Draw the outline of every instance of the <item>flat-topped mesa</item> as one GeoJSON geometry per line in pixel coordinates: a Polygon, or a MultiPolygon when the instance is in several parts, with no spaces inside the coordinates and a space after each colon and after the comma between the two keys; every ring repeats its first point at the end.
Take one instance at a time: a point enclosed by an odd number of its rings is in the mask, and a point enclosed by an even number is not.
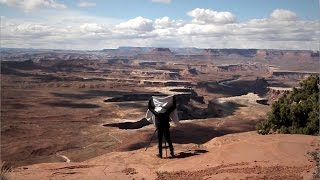
{"type": "Polygon", "coordinates": [[[170,52],[171,54],[171,50],[168,48],[155,48],[151,51],[154,52],[170,52]]]}
{"type": "Polygon", "coordinates": [[[160,61],[164,61],[169,60],[175,58],[175,54],[168,48],[155,48],[150,51],[151,52],[141,54],[138,56],[140,59],[147,60],[160,61]]]}
{"type": "Polygon", "coordinates": [[[319,57],[319,53],[318,51],[304,50],[281,50],[263,49],[258,49],[257,52],[256,56],[258,57],[265,58],[288,58],[292,59],[297,58],[301,58],[310,59],[319,57]]]}
{"type": "Polygon", "coordinates": [[[233,55],[231,54],[236,55],[244,57],[252,57],[256,56],[257,50],[258,49],[204,49],[202,53],[203,55],[216,56],[224,56],[233,55]]]}
{"type": "Polygon", "coordinates": [[[241,57],[250,58],[256,57],[261,58],[266,58],[270,59],[277,58],[287,58],[292,59],[296,58],[309,59],[315,58],[320,56],[318,51],[304,50],[286,50],[266,49],[203,49],[200,55],[209,56],[221,57],[225,56],[234,55],[241,57]]]}
{"type": "Polygon", "coordinates": [[[282,71],[276,70],[278,71],[273,71],[272,74],[275,78],[276,77],[289,78],[304,79],[311,75],[317,75],[320,73],[316,72],[300,71],[282,71]]]}
{"type": "Polygon", "coordinates": [[[174,55],[170,49],[168,48],[154,48],[150,53],[150,54],[157,55],[170,55],[170,56],[174,55]]]}

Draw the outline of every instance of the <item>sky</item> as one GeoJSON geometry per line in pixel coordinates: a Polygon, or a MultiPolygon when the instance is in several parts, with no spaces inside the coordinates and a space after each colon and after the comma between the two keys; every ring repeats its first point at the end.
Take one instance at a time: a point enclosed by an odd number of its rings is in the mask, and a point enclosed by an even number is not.
{"type": "Polygon", "coordinates": [[[1,32],[1,47],[23,48],[60,49],[89,50],[97,50],[122,46],[180,47],[213,48],[246,48],[269,49],[296,49],[319,50],[320,25],[319,18],[319,0],[0,0],[1,32]]]}

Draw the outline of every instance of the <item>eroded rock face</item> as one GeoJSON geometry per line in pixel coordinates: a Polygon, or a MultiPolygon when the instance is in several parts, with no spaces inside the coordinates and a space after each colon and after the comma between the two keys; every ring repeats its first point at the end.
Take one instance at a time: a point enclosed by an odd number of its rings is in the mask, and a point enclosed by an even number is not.
{"type": "Polygon", "coordinates": [[[168,56],[172,56],[174,55],[169,48],[155,48],[148,54],[153,55],[167,56],[170,55],[168,56]]]}
{"type": "Polygon", "coordinates": [[[178,107],[177,108],[179,113],[179,117],[181,120],[200,119],[204,119],[214,117],[218,117],[220,114],[217,109],[217,106],[209,103],[210,104],[205,104],[203,96],[199,96],[195,91],[191,90],[189,94],[182,94],[176,95],[177,99],[177,103],[178,107]]]}
{"type": "Polygon", "coordinates": [[[283,78],[290,78],[303,79],[313,74],[319,74],[316,72],[303,72],[287,71],[274,71],[272,74],[273,76],[283,78]]]}
{"type": "Polygon", "coordinates": [[[269,88],[269,90],[267,94],[267,98],[269,101],[269,103],[271,103],[277,100],[284,95],[288,94],[293,90],[289,88],[269,88]]]}
{"type": "Polygon", "coordinates": [[[225,65],[217,66],[217,71],[220,72],[231,72],[248,71],[256,71],[267,72],[267,70],[263,65],[259,64],[232,64],[228,65],[225,65]]]}
{"type": "MultiPolygon", "coordinates": [[[[217,113],[215,108],[209,107],[209,106],[205,104],[203,96],[199,96],[193,89],[183,89],[184,91],[180,89],[174,89],[175,92],[183,92],[180,94],[176,94],[177,107],[179,118],[183,120],[198,119],[205,119],[209,117],[216,117],[220,114],[217,113]]],[[[127,94],[103,100],[105,101],[103,102],[110,103],[114,102],[143,101],[149,101],[147,100],[153,96],[167,96],[166,94],[156,93],[139,93],[135,94],[127,94]]],[[[145,108],[146,108],[147,111],[147,105],[145,108]]]]}
{"type": "Polygon", "coordinates": [[[167,52],[171,53],[171,50],[168,48],[156,48],[151,51],[153,52],[167,52]]]}
{"type": "Polygon", "coordinates": [[[241,56],[246,57],[252,57],[256,56],[257,50],[258,49],[204,49],[203,52],[204,55],[217,56],[227,56],[232,54],[241,56]]]}

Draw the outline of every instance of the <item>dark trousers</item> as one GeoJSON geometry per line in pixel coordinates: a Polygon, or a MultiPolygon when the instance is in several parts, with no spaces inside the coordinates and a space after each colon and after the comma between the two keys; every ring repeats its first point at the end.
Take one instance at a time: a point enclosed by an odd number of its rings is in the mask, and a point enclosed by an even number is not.
{"type": "Polygon", "coordinates": [[[159,154],[162,158],[162,137],[164,136],[166,141],[168,142],[169,147],[171,155],[175,154],[174,153],[174,151],[170,135],[169,125],[168,127],[160,127],[162,126],[158,127],[158,142],[159,154]]]}

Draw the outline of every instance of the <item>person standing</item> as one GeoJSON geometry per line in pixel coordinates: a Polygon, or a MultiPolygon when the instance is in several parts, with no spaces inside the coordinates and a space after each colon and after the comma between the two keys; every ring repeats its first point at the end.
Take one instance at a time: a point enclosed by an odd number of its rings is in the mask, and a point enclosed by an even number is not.
{"type": "Polygon", "coordinates": [[[169,103],[161,104],[164,105],[160,107],[155,106],[155,104],[152,97],[151,99],[150,97],[148,104],[148,109],[154,114],[155,118],[155,125],[157,129],[158,133],[158,146],[159,152],[158,157],[161,158],[162,158],[162,140],[163,136],[168,143],[170,151],[170,154],[173,159],[174,155],[174,148],[173,148],[169,127],[170,129],[170,124],[169,122],[171,113],[176,109],[176,100],[175,96],[172,96],[172,101],[171,106],[167,107],[165,106],[169,103]]]}

